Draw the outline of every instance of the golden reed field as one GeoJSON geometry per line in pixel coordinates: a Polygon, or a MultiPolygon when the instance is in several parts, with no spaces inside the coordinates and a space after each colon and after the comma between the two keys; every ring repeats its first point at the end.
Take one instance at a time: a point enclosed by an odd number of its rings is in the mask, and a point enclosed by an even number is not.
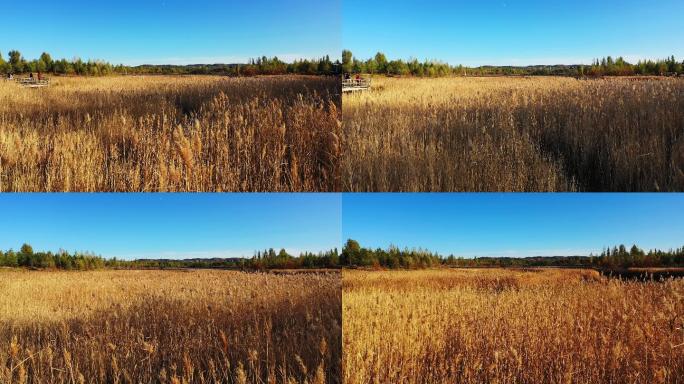
{"type": "Polygon", "coordinates": [[[346,383],[684,383],[684,279],[658,282],[621,281],[599,276],[598,272],[587,270],[505,270],[501,269],[443,270],[375,272],[343,271],[343,376],[346,383]]]}
{"type": "Polygon", "coordinates": [[[374,77],[372,91],[344,96],[343,126],[345,145],[340,164],[343,190],[348,191],[684,191],[684,79],[659,78],[613,78],[586,81],[559,77],[508,78],[504,77],[416,79],[374,77]]]}
{"type": "Polygon", "coordinates": [[[247,273],[226,271],[125,271],[70,272],[0,271],[0,384],[25,383],[302,383],[317,384],[341,382],[341,280],[339,272],[280,274],[247,273]]]}
{"type": "Polygon", "coordinates": [[[238,78],[200,76],[173,77],[169,76],[80,78],[55,77],[48,89],[24,89],[12,82],[0,81],[0,191],[338,191],[337,167],[340,148],[339,138],[341,109],[340,86],[336,78],[293,76],[238,78]]]}

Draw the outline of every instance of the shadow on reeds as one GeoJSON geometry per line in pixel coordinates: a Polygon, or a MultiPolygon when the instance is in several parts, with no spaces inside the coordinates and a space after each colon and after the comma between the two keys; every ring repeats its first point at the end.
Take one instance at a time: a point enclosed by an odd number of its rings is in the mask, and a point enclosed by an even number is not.
{"type": "Polygon", "coordinates": [[[536,86],[518,89],[522,84],[508,78],[498,85],[476,79],[445,79],[438,85],[430,80],[384,80],[393,87],[386,98],[377,92],[353,98],[344,108],[344,134],[347,145],[341,163],[344,191],[472,191],[683,191],[684,185],[684,81],[675,79],[635,82],[613,79],[579,84],[565,78],[562,85],[553,84],[562,80],[535,79],[536,86]],[[481,83],[483,90],[471,89],[481,83]]]}
{"type": "MultiPolygon", "coordinates": [[[[100,191],[115,192],[147,191],[160,192],[193,191],[294,192],[339,190],[338,159],[340,152],[341,97],[337,94],[338,82],[335,78],[304,76],[251,78],[180,78],[176,77],[72,79],[30,98],[21,95],[4,98],[8,101],[0,106],[0,191],[100,191]]],[[[0,93],[12,92],[0,84],[0,93]]]]}
{"type": "Polygon", "coordinates": [[[87,318],[48,324],[11,324],[0,328],[0,340],[11,340],[10,345],[0,345],[0,382],[22,382],[22,377],[30,383],[134,383],[144,382],[179,383],[340,383],[341,364],[341,292],[314,292],[304,301],[290,301],[233,307],[229,304],[220,307],[204,302],[182,302],[169,297],[150,296],[139,300],[126,309],[119,305],[114,305],[87,318]]]}
{"type": "Polygon", "coordinates": [[[684,278],[684,268],[674,268],[670,269],[664,268],[655,268],[651,269],[647,268],[626,268],[624,269],[616,268],[614,269],[599,269],[600,274],[605,277],[625,280],[648,281],[664,281],[668,279],[679,278],[684,278]]]}

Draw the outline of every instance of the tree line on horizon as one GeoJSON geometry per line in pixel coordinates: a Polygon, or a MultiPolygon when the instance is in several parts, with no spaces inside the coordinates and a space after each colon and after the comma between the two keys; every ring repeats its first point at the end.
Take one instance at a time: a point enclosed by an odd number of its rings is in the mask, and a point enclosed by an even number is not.
{"type": "Polygon", "coordinates": [[[279,269],[339,268],[339,254],[337,249],[317,253],[309,252],[304,252],[297,256],[290,255],[284,248],[277,252],[272,248],[263,251],[258,251],[250,258],[224,258],[176,260],[166,259],[149,259],[125,260],[114,258],[108,259],[90,252],[69,252],[62,249],[55,253],[48,251],[34,251],[32,246],[24,243],[18,251],[11,249],[4,251],[0,250],[0,267],[44,269],[77,270],[116,269],[155,268],[219,268],[257,270],[279,269]]]}
{"type": "Polygon", "coordinates": [[[134,66],[116,65],[100,60],[92,60],[84,61],[80,58],[55,60],[49,53],[43,52],[39,58],[32,60],[26,60],[18,50],[10,50],[6,60],[0,51],[0,74],[44,73],[48,74],[61,75],[93,76],[163,74],[168,75],[217,75],[240,76],[296,74],[319,75],[333,75],[338,73],[340,66],[339,59],[333,62],[329,56],[313,60],[303,59],[287,63],[276,57],[271,58],[264,56],[255,59],[251,59],[245,64],[207,64],[185,65],[144,65],[134,66]]]}
{"type": "Polygon", "coordinates": [[[374,249],[362,247],[356,240],[348,239],[340,253],[337,248],[319,253],[304,252],[297,256],[290,255],[284,248],[277,252],[272,248],[262,251],[257,251],[251,258],[173,259],[149,259],[125,260],[114,258],[108,259],[90,252],[76,252],[72,253],[62,250],[55,253],[49,252],[35,252],[29,244],[23,244],[19,251],[9,250],[4,252],[0,250],[0,267],[19,267],[41,269],[85,270],[105,269],[170,268],[218,268],[251,270],[362,267],[396,269],[420,269],[438,267],[577,267],[610,269],[640,267],[645,268],[668,267],[684,267],[684,246],[666,251],[655,249],[645,251],[634,244],[629,250],[623,245],[607,248],[597,255],[516,257],[480,257],[468,258],[451,255],[445,256],[423,249],[400,249],[395,246],[374,249]]]}
{"type": "Polygon", "coordinates": [[[34,251],[31,245],[27,244],[23,244],[18,252],[11,249],[4,251],[0,250],[0,267],[20,267],[42,269],[86,270],[91,270],[100,269],[106,267],[108,260],[89,252],[78,252],[70,253],[64,250],[60,250],[56,253],[50,252],[34,251]]]}
{"type": "Polygon", "coordinates": [[[262,251],[258,251],[250,258],[221,258],[176,260],[166,259],[143,259],[131,261],[117,260],[110,260],[110,266],[118,269],[135,268],[219,268],[253,270],[286,269],[338,268],[339,268],[339,252],[336,248],[331,250],[317,253],[309,252],[304,252],[297,256],[290,255],[285,249],[281,249],[277,252],[272,248],[262,251]]]}
{"type": "Polygon", "coordinates": [[[601,59],[597,59],[590,65],[539,65],[516,67],[518,66],[490,66],[468,67],[461,65],[453,66],[445,62],[425,60],[421,62],[416,59],[404,60],[389,60],[384,53],[379,52],[374,56],[365,60],[358,60],[349,49],[342,52],[342,72],[353,74],[379,74],[393,76],[435,77],[454,76],[523,75],[532,76],[543,75],[584,77],[649,75],[658,76],[684,74],[684,61],[678,62],[674,56],[661,60],[641,60],[636,64],[628,63],[622,56],[615,59],[610,56],[601,59]]]}
{"type": "Polygon", "coordinates": [[[656,249],[645,251],[634,245],[629,250],[623,245],[604,249],[600,255],[576,256],[544,256],[517,258],[513,257],[483,257],[467,258],[450,255],[446,257],[423,249],[400,249],[395,246],[391,246],[386,249],[379,248],[373,249],[362,247],[356,240],[350,239],[345,243],[340,256],[340,264],[344,267],[363,267],[397,269],[419,269],[444,266],[445,267],[582,267],[610,269],[640,267],[646,268],[665,267],[684,267],[684,246],[680,248],[664,251],[656,249]]]}

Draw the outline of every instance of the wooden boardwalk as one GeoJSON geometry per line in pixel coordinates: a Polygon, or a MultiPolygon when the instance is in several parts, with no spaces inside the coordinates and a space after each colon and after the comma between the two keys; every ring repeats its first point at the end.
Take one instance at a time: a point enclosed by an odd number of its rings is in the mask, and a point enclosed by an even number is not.
{"type": "Polygon", "coordinates": [[[16,83],[22,86],[22,87],[31,88],[37,88],[46,87],[50,85],[50,79],[42,78],[44,79],[39,80],[35,77],[31,78],[29,77],[25,77],[27,78],[17,78],[15,79],[16,83]]]}
{"type": "Polygon", "coordinates": [[[342,92],[347,93],[363,91],[370,90],[371,86],[371,79],[364,78],[360,79],[347,79],[343,80],[342,85],[342,92]]]}

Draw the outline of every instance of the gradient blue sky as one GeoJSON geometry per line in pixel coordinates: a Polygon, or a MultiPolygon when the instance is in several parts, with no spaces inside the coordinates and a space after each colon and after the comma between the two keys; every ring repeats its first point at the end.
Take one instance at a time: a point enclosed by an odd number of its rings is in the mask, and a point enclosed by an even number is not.
{"type": "Polygon", "coordinates": [[[5,57],[10,49],[19,49],[27,58],[34,59],[46,50],[57,58],[103,59],[116,64],[121,63],[133,65],[147,63],[156,64],[233,63],[264,55],[277,56],[288,61],[298,58],[316,58],[328,54],[337,59],[341,51],[341,0],[318,1],[314,0],[255,0],[243,1],[221,0],[121,0],[114,2],[75,0],[61,1],[35,0],[30,2],[4,1],[0,7],[2,15],[2,35],[0,49],[5,57]]]}
{"type": "Polygon", "coordinates": [[[342,38],[344,48],[350,49],[358,57],[366,59],[380,50],[392,58],[438,59],[452,64],[477,65],[577,64],[591,63],[592,59],[609,55],[622,56],[634,62],[641,58],[663,58],[672,55],[684,60],[684,0],[659,0],[655,2],[640,0],[562,1],[534,0],[497,0],[491,1],[435,0],[428,2],[417,0],[396,0],[389,3],[380,1],[342,0],[343,31],[342,38]]]}
{"type": "Polygon", "coordinates": [[[29,242],[37,250],[93,251],[106,257],[131,258],[252,257],[253,250],[284,247],[290,252],[329,250],[340,245],[341,239],[340,195],[336,194],[124,194],[3,194],[0,198],[0,249],[19,248],[23,242],[29,242]]]}
{"type": "Polygon", "coordinates": [[[362,246],[386,248],[390,243],[403,248],[421,247],[447,255],[452,253],[457,256],[508,256],[512,257],[587,254],[600,252],[603,247],[623,243],[630,246],[635,243],[643,248],[669,249],[684,246],[684,194],[582,194],[345,194],[342,198],[343,239],[352,238],[360,242],[362,246]]]}

